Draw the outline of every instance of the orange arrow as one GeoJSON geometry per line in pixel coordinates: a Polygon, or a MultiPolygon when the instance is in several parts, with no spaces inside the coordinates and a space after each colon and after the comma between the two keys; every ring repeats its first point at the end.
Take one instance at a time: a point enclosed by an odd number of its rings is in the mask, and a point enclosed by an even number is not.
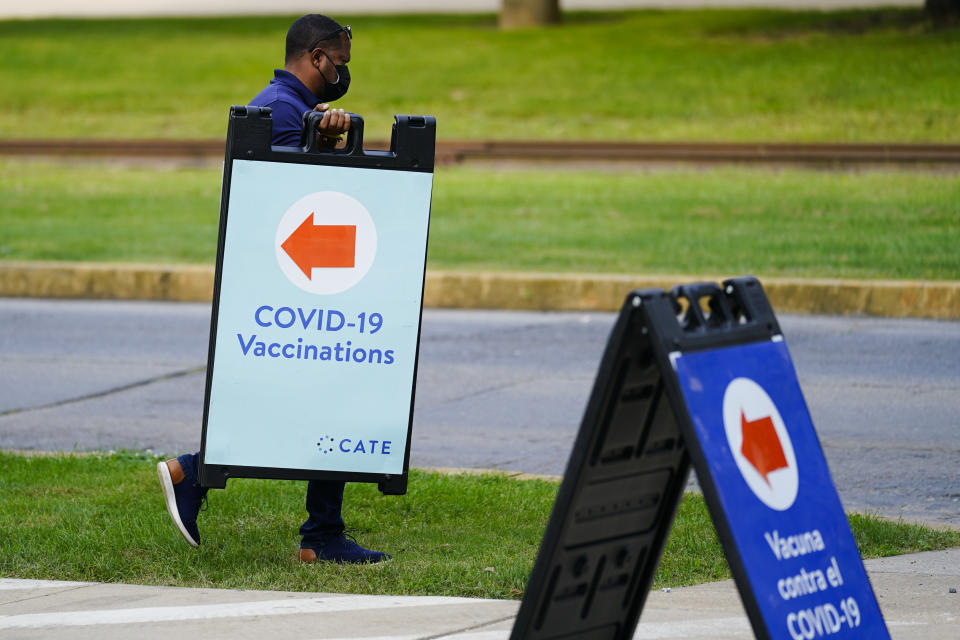
{"type": "Polygon", "coordinates": [[[741,408],[741,426],[743,438],[741,452],[769,485],[771,484],[768,477],[769,473],[788,466],[776,429],[770,417],[765,417],[752,421],[747,420],[741,408]]]}
{"type": "Polygon", "coordinates": [[[312,212],[291,235],[282,243],[281,247],[308,278],[312,278],[312,268],[351,268],[355,266],[356,239],[356,225],[313,225],[314,213],[312,212]]]}

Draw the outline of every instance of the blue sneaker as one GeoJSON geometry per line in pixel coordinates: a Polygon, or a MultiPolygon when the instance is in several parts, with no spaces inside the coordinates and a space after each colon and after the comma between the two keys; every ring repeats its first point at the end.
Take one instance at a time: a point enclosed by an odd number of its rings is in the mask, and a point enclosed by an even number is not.
{"type": "Polygon", "coordinates": [[[352,535],[345,532],[321,544],[313,547],[310,543],[302,543],[300,551],[300,559],[303,563],[312,564],[318,560],[343,564],[370,564],[382,562],[391,559],[390,555],[385,553],[366,549],[358,544],[352,535]]]}
{"type": "Polygon", "coordinates": [[[194,480],[185,476],[178,461],[174,460],[176,473],[179,477],[175,485],[168,462],[158,462],[157,469],[162,490],[168,513],[179,531],[189,544],[198,548],[201,540],[197,524],[197,519],[202,503],[204,493],[194,480]]]}

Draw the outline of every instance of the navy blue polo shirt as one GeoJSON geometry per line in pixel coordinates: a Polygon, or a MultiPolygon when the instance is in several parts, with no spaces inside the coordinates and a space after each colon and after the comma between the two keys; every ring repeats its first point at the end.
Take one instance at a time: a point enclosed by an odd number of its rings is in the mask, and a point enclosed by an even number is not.
{"type": "Polygon", "coordinates": [[[270,82],[249,104],[249,106],[271,107],[272,111],[273,126],[272,133],[272,144],[279,146],[298,146],[302,129],[302,115],[304,111],[312,110],[321,101],[310,92],[296,76],[282,69],[276,69],[274,78],[270,82]]]}

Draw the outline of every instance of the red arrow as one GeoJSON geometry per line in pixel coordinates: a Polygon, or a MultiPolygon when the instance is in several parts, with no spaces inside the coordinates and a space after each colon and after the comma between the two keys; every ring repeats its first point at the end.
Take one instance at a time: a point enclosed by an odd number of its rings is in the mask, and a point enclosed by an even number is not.
{"type": "Polygon", "coordinates": [[[741,424],[743,439],[741,451],[744,456],[760,474],[770,486],[768,474],[779,469],[789,467],[773,422],[769,416],[748,422],[741,408],[741,424]]]}
{"type": "Polygon", "coordinates": [[[314,213],[312,212],[291,235],[282,243],[281,247],[308,278],[312,278],[312,268],[351,268],[355,266],[356,239],[356,225],[313,225],[314,213]]]}

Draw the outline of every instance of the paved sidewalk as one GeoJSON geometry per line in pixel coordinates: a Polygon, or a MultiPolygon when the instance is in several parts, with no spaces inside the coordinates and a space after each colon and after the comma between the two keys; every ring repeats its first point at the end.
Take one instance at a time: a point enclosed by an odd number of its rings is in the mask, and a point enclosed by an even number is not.
{"type": "MultiPolygon", "coordinates": [[[[69,638],[106,640],[135,637],[139,640],[191,636],[206,640],[283,639],[426,640],[507,640],[519,602],[441,597],[407,597],[224,590],[0,579],[0,636],[8,640],[69,638]]],[[[960,626],[960,594],[949,592],[960,588],[960,549],[869,560],[865,562],[893,639],[956,640],[960,626]]],[[[753,637],[733,582],[728,581],[650,593],[635,639],[691,638],[742,639],[753,637]]],[[[359,569],[377,571],[374,566],[359,569]]]]}
{"type": "MultiPolygon", "coordinates": [[[[123,0],[101,0],[79,3],[74,0],[39,0],[31,3],[0,3],[0,17],[107,16],[196,15],[227,15],[306,12],[317,10],[316,3],[311,0],[276,0],[268,4],[255,0],[146,0],[134,3],[123,0]]],[[[639,8],[764,7],[802,9],[833,9],[884,6],[922,6],[923,0],[562,0],[561,7],[566,10],[585,10],[639,8]]],[[[351,0],[350,4],[344,4],[342,13],[356,14],[375,13],[469,12],[494,12],[499,9],[501,0],[406,0],[401,3],[394,0],[351,0]]]]}

